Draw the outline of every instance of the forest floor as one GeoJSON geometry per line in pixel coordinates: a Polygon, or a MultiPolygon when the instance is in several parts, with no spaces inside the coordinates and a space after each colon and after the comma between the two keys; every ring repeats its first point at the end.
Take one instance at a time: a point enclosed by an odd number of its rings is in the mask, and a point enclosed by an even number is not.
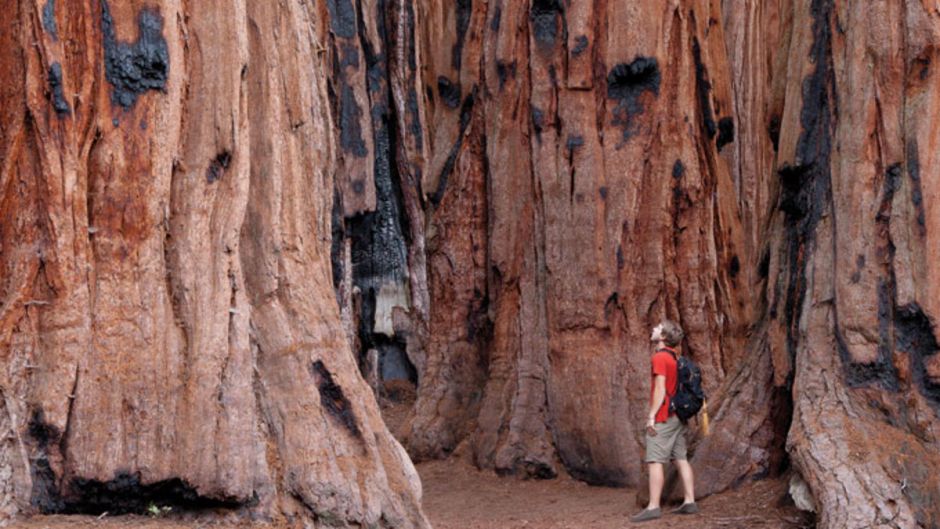
{"type": "MultiPolygon", "coordinates": [[[[451,460],[418,464],[424,487],[424,505],[426,513],[435,529],[607,529],[633,527],[628,518],[637,512],[635,490],[591,486],[567,477],[550,480],[519,480],[499,477],[491,472],[481,471],[459,460],[451,460]]],[[[634,526],[652,529],[736,529],[740,528],[789,529],[812,527],[813,523],[794,507],[782,504],[787,486],[782,480],[765,480],[744,485],[735,491],[707,498],[699,502],[701,511],[696,515],[671,515],[665,508],[663,518],[634,526]]]]}
{"type": "MultiPolygon", "coordinates": [[[[479,470],[458,458],[417,464],[423,482],[425,511],[434,529],[608,529],[633,527],[628,518],[637,511],[635,490],[591,486],[567,477],[550,480],[521,480],[499,477],[491,472],[479,470]]],[[[660,520],[634,525],[648,529],[795,529],[813,526],[795,507],[780,504],[786,488],[781,480],[766,480],[747,484],[735,491],[707,498],[700,502],[701,513],[689,516],[665,514],[660,520]]],[[[120,529],[274,528],[270,526],[217,522],[182,521],[171,516],[163,518],[140,516],[99,517],[91,516],[39,516],[17,522],[10,526],[27,529],[120,529]]]]}
{"type": "MultiPolygon", "coordinates": [[[[565,476],[550,480],[520,480],[477,469],[464,458],[454,457],[448,460],[420,463],[416,465],[423,484],[425,511],[434,529],[607,529],[633,527],[628,518],[637,511],[635,490],[592,486],[565,476]]],[[[729,529],[748,528],[771,529],[796,529],[813,527],[813,522],[786,500],[786,482],[778,479],[747,483],[736,490],[707,498],[699,502],[701,513],[689,516],[665,514],[660,520],[635,525],[649,529],[729,529]]],[[[27,529],[69,529],[90,528],[171,529],[272,527],[228,522],[205,522],[179,519],[170,515],[160,518],[145,516],[38,516],[16,522],[9,526],[27,529]]],[[[406,417],[410,399],[406,397],[395,402],[383,399],[383,413],[393,432],[406,417]]]]}

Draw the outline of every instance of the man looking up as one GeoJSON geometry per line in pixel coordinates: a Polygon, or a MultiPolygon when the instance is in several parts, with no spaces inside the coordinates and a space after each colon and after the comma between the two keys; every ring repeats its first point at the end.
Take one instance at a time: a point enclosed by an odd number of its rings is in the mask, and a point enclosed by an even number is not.
{"type": "Polygon", "coordinates": [[[677,358],[677,349],[685,334],[676,322],[665,320],[652,330],[650,340],[653,346],[651,373],[652,377],[651,400],[646,426],[646,448],[645,461],[649,466],[649,503],[645,509],[631,518],[634,523],[661,518],[660,500],[664,484],[664,464],[671,460],[675,462],[680,474],[684,491],[684,504],[673,512],[683,514],[693,514],[699,511],[694,499],[693,472],[688,460],[685,435],[686,427],[670,409],[670,400],[676,393],[678,377],[677,358]]]}

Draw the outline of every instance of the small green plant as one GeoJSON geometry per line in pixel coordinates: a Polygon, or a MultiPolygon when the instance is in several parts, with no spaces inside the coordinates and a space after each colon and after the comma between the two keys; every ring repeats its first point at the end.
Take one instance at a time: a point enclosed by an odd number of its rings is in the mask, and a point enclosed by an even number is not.
{"type": "Polygon", "coordinates": [[[164,516],[168,514],[172,511],[172,507],[168,506],[159,506],[152,502],[148,506],[146,510],[147,514],[152,517],[160,517],[164,516]]]}

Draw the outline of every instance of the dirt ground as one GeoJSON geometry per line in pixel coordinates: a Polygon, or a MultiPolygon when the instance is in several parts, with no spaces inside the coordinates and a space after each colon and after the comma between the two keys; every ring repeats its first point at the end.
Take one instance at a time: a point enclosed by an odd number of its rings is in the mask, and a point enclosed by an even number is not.
{"type": "MultiPolygon", "coordinates": [[[[628,517],[637,511],[635,490],[591,486],[567,477],[550,480],[519,480],[476,469],[462,457],[417,464],[423,483],[425,511],[434,529],[606,529],[632,527],[628,517]]],[[[739,528],[796,529],[813,527],[813,523],[791,505],[780,500],[785,497],[786,485],[781,479],[747,483],[737,490],[701,500],[699,514],[688,516],[667,514],[660,520],[635,525],[650,529],[735,529],[739,528]]],[[[171,515],[160,518],[145,516],[40,516],[16,522],[9,526],[27,529],[129,528],[134,529],[260,528],[280,529],[273,526],[241,523],[232,520],[210,522],[180,519],[171,515]]],[[[404,387],[386,387],[381,405],[383,414],[393,432],[403,423],[415,396],[404,387]]]]}
{"type": "MultiPolygon", "coordinates": [[[[427,462],[417,466],[424,485],[424,509],[436,529],[601,529],[631,527],[629,516],[637,512],[634,490],[590,486],[569,478],[544,481],[521,481],[510,478],[500,478],[490,472],[480,471],[460,461],[427,462]]],[[[696,515],[666,515],[660,520],[635,525],[651,529],[732,529],[741,528],[794,529],[813,526],[795,507],[778,505],[785,492],[785,484],[777,479],[748,484],[735,491],[700,501],[701,512],[696,515]]]]}
{"type": "MultiPolygon", "coordinates": [[[[459,459],[424,463],[417,466],[423,482],[425,511],[435,529],[606,529],[631,527],[628,517],[637,511],[634,490],[593,487],[569,478],[544,481],[526,481],[498,477],[493,472],[480,471],[459,459]]],[[[651,529],[735,529],[739,528],[794,529],[812,526],[794,507],[778,506],[785,490],[783,481],[770,480],[747,484],[736,491],[708,498],[700,502],[701,512],[693,516],[667,515],[658,521],[635,525],[651,529]]],[[[129,528],[138,529],[177,529],[255,527],[272,527],[228,522],[204,522],[142,516],[103,517],[85,516],[39,516],[10,525],[27,529],[129,528]]]]}

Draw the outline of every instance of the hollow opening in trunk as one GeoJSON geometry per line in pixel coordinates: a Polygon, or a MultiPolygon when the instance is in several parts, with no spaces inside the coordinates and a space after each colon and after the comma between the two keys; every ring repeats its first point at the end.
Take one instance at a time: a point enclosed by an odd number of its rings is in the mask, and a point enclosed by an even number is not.
{"type": "Polygon", "coordinates": [[[112,479],[107,481],[79,478],[70,480],[62,495],[56,498],[48,498],[38,505],[44,514],[70,514],[99,515],[106,512],[110,515],[137,514],[161,515],[174,513],[223,509],[230,510],[250,506],[258,500],[256,495],[250,499],[226,498],[214,498],[200,495],[194,487],[181,478],[173,478],[151,483],[143,483],[138,473],[119,473],[112,479]]]}

